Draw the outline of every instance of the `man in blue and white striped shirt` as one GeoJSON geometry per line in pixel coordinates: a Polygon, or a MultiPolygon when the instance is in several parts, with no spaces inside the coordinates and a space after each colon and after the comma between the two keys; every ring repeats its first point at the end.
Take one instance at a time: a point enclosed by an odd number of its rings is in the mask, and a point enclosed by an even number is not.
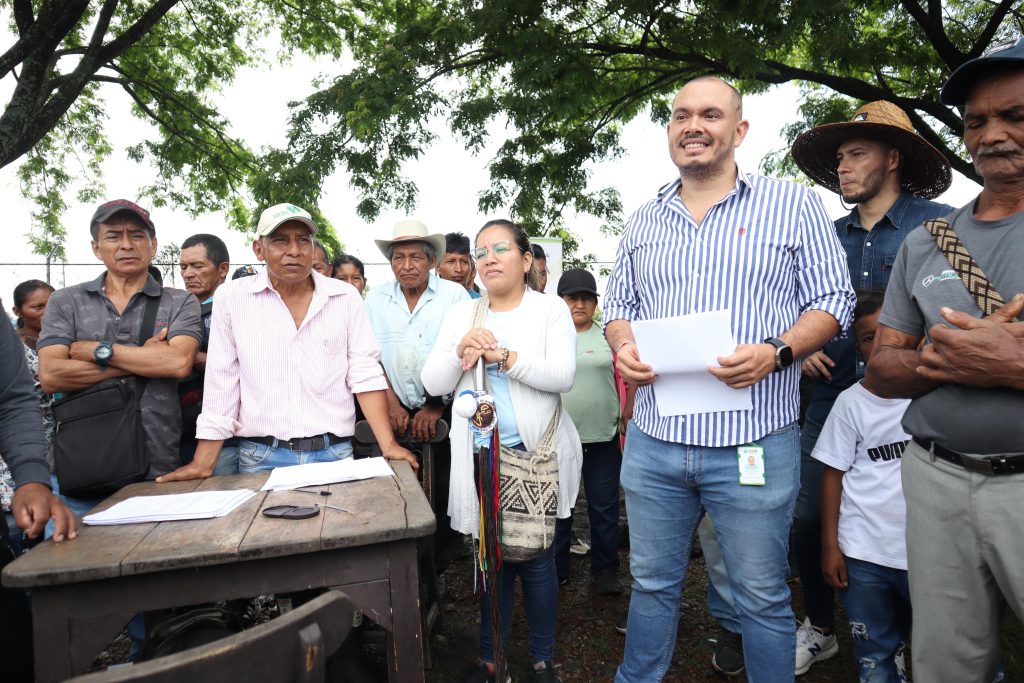
{"type": "Polygon", "coordinates": [[[821,202],[808,187],[739,171],[734,153],[748,131],[739,92],[719,78],[705,77],[689,82],[676,96],[667,130],[670,155],[681,177],[633,214],[626,227],[607,289],[604,311],[606,337],[618,354],[618,368],[625,381],[638,386],[633,421],[628,430],[621,477],[630,521],[631,569],[634,579],[624,660],[616,675],[617,683],[660,680],[671,661],[678,620],[679,597],[686,573],[692,536],[705,508],[714,522],[740,614],[744,655],[750,682],[794,680],[795,624],[786,585],[788,537],[799,481],[798,385],[800,371],[792,360],[811,354],[849,325],[854,299],[844,253],[821,202]],[[752,410],[661,417],[654,401],[652,368],[642,361],[631,332],[631,321],[672,317],[728,308],[738,347],[709,372],[733,388],[752,387],[752,410]],[[737,447],[755,445],[763,449],[764,486],[740,485],[737,447]]]}

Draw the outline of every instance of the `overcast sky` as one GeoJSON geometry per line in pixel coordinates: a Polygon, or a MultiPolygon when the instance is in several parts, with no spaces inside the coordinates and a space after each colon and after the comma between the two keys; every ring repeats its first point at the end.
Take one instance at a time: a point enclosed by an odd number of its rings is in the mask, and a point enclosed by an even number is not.
{"type": "MultiPolygon", "coordinates": [[[[406,168],[419,190],[419,204],[413,215],[439,233],[458,230],[472,236],[485,221],[501,215],[482,215],[477,208],[477,195],[487,184],[486,166],[501,139],[477,157],[469,154],[447,135],[442,125],[434,126],[441,139],[420,159],[406,168]]],[[[312,81],[328,69],[306,59],[268,70],[242,71],[235,83],[218,98],[225,116],[232,122],[233,133],[255,148],[284,143],[289,101],[298,100],[312,92],[312,81]]],[[[626,215],[655,194],[658,188],[678,175],[668,156],[665,129],[641,118],[625,126],[621,142],[628,153],[620,159],[593,167],[592,188],[614,186],[620,191],[626,215]]],[[[153,168],[129,161],[124,149],[153,133],[150,126],[130,115],[128,98],[113,87],[105,89],[110,133],[115,150],[103,168],[108,198],[131,198],[154,176],[153,168]]],[[[12,289],[20,280],[45,277],[42,257],[32,254],[27,239],[31,207],[19,190],[14,164],[0,170],[0,197],[5,207],[8,241],[0,263],[39,263],[35,266],[0,266],[0,294],[9,310],[12,289]]],[[[395,210],[386,211],[371,225],[355,214],[357,199],[341,171],[326,182],[320,208],[337,230],[348,251],[371,263],[383,261],[372,240],[389,236],[393,224],[405,215],[395,210]]],[[[747,97],[744,108],[751,130],[736,154],[741,168],[755,170],[763,155],[784,145],[778,131],[797,116],[798,92],[794,86],[778,86],[766,94],[747,97]]],[[[213,206],[210,213],[195,219],[180,211],[164,208],[152,211],[159,241],[179,243],[196,232],[212,232],[224,238],[235,264],[254,260],[246,237],[223,226],[223,214],[213,206]]],[[[93,278],[102,270],[89,245],[88,223],[95,206],[73,202],[65,217],[68,234],[66,249],[69,262],[97,264],[86,268],[53,268],[51,280],[56,287],[93,278]]],[[[596,254],[598,261],[612,261],[617,240],[600,235],[597,220],[583,215],[569,227],[580,236],[584,251],[596,254]]],[[[955,173],[953,187],[939,199],[957,207],[974,197],[981,188],[955,173]]],[[[834,193],[819,191],[832,217],[847,213],[834,193]]],[[[367,267],[370,285],[391,279],[387,268],[383,265],[367,267]]]]}

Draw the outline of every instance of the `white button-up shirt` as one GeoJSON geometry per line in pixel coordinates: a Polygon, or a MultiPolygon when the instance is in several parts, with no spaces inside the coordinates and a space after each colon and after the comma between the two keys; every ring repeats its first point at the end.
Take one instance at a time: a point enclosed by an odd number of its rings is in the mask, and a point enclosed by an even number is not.
{"type": "Polygon", "coordinates": [[[304,320],[297,330],[290,312],[265,271],[256,276],[232,281],[217,289],[205,375],[203,410],[197,421],[197,438],[219,441],[231,437],[272,436],[282,440],[314,436],[327,433],[346,436],[353,434],[355,418],[354,393],[386,389],[386,383],[379,364],[380,354],[360,296],[352,285],[313,273],[315,288],[304,320]]]}

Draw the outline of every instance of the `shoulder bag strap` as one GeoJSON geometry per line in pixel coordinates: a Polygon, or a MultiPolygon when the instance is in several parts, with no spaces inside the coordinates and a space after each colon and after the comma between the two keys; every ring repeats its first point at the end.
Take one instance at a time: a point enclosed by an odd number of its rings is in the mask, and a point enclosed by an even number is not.
{"type": "Polygon", "coordinates": [[[959,277],[985,316],[991,314],[1005,303],[1003,298],[989,281],[985,274],[956,234],[949,222],[942,218],[932,219],[923,223],[935,240],[938,247],[959,277]]]}
{"type": "MultiPolygon", "coordinates": [[[[155,323],[159,305],[162,298],[162,291],[160,296],[156,297],[145,295],[147,299],[144,310],[139,335],[139,341],[140,347],[153,336],[153,330],[155,323]]],[[[148,382],[148,377],[136,376],[137,398],[140,402],[148,382]]]]}
{"type": "MultiPolygon", "coordinates": [[[[562,407],[560,395],[558,403],[545,431],[535,450],[545,454],[554,451],[554,443],[562,407]]],[[[470,328],[485,327],[486,317],[489,306],[489,301],[485,295],[476,300],[470,328]]],[[[486,368],[482,373],[482,389],[488,393],[492,393],[487,378],[486,368]]]]}
{"type": "Polygon", "coordinates": [[[489,306],[489,298],[485,295],[479,298],[475,301],[470,326],[471,329],[479,327],[486,328],[486,319],[489,306]]]}

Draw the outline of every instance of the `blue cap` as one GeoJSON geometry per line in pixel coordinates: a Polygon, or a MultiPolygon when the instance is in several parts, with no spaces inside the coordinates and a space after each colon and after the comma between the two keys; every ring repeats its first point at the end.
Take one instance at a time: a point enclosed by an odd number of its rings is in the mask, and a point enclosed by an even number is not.
{"type": "Polygon", "coordinates": [[[951,106],[963,106],[966,102],[970,86],[981,77],[988,74],[994,64],[1018,62],[1024,70],[1024,39],[1016,38],[996,44],[990,48],[981,56],[961,64],[951,75],[942,88],[940,94],[940,100],[943,104],[951,106]]]}

